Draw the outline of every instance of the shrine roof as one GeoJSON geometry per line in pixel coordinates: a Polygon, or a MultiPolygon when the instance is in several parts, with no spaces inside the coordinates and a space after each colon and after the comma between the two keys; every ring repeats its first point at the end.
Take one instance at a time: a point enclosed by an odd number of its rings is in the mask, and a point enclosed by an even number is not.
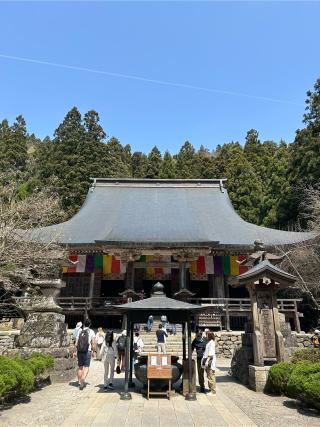
{"type": "Polygon", "coordinates": [[[291,282],[295,282],[297,278],[293,275],[272,264],[269,260],[265,260],[254,266],[246,272],[238,276],[237,277],[240,283],[249,279],[254,278],[268,274],[268,273],[291,282]]]}
{"type": "Polygon", "coordinates": [[[154,314],[154,312],[161,311],[165,314],[166,312],[175,311],[194,312],[203,310],[203,307],[199,305],[191,304],[190,303],[167,297],[164,292],[164,286],[159,282],[153,286],[153,291],[152,296],[144,299],[115,306],[115,308],[122,312],[137,311],[146,311],[150,314],[154,314]]]}
{"type": "Polygon", "coordinates": [[[64,223],[32,230],[29,235],[31,239],[44,242],[53,240],[72,246],[102,244],[107,246],[134,247],[173,247],[177,246],[232,247],[252,247],[255,240],[260,240],[267,246],[291,244],[310,239],[316,236],[310,233],[282,231],[255,225],[244,220],[237,214],[224,187],[224,180],[157,180],[135,179],[108,179],[94,178],[84,203],[78,213],[64,223]]]}

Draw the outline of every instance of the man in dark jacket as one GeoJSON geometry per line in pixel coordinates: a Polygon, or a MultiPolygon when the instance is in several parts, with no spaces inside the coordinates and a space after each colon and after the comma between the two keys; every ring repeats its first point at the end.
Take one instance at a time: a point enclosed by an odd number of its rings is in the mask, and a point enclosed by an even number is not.
{"type": "Polygon", "coordinates": [[[204,379],[204,370],[201,366],[201,362],[205,349],[207,343],[207,339],[203,336],[203,331],[199,329],[195,338],[192,343],[192,351],[196,350],[197,356],[197,366],[198,378],[200,387],[200,391],[203,393],[205,392],[204,379]]]}

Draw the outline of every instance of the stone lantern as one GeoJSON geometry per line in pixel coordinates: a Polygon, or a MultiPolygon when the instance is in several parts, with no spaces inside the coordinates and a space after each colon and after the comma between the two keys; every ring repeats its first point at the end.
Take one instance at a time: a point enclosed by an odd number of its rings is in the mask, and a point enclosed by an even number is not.
{"type": "Polygon", "coordinates": [[[295,283],[296,277],[271,264],[269,260],[264,260],[245,273],[237,276],[238,284],[246,287],[249,291],[251,302],[251,323],[245,334],[252,343],[253,353],[253,365],[249,365],[249,384],[254,390],[258,391],[263,390],[267,379],[268,370],[273,363],[283,361],[285,353],[284,343],[284,339],[280,329],[280,322],[276,294],[279,289],[291,286],[295,283]]]}

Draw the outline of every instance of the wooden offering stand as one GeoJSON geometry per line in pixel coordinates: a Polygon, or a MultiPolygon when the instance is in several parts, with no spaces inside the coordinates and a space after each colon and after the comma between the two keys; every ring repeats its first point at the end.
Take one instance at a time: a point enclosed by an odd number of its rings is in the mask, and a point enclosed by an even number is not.
{"type": "Polygon", "coordinates": [[[148,353],[147,376],[148,381],[147,396],[148,401],[150,395],[163,395],[167,396],[170,401],[171,393],[172,371],[171,358],[171,354],[157,353],[148,353]],[[168,391],[161,392],[157,391],[150,391],[150,382],[154,379],[168,379],[168,391]]]}

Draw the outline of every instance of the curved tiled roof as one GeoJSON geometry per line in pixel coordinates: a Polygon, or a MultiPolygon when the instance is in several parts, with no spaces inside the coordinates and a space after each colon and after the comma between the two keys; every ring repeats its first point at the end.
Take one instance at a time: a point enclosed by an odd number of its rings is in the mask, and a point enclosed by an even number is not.
{"type": "Polygon", "coordinates": [[[262,227],[246,222],[237,214],[232,205],[227,192],[223,187],[223,180],[144,180],[122,179],[94,179],[94,184],[89,190],[87,197],[80,211],[69,220],[61,224],[37,229],[30,232],[33,239],[47,241],[56,235],[60,243],[75,245],[83,245],[103,242],[108,245],[136,245],[171,246],[177,245],[190,246],[252,246],[254,241],[259,239],[267,246],[290,244],[313,238],[313,234],[309,233],[284,231],[262,227]]]}

